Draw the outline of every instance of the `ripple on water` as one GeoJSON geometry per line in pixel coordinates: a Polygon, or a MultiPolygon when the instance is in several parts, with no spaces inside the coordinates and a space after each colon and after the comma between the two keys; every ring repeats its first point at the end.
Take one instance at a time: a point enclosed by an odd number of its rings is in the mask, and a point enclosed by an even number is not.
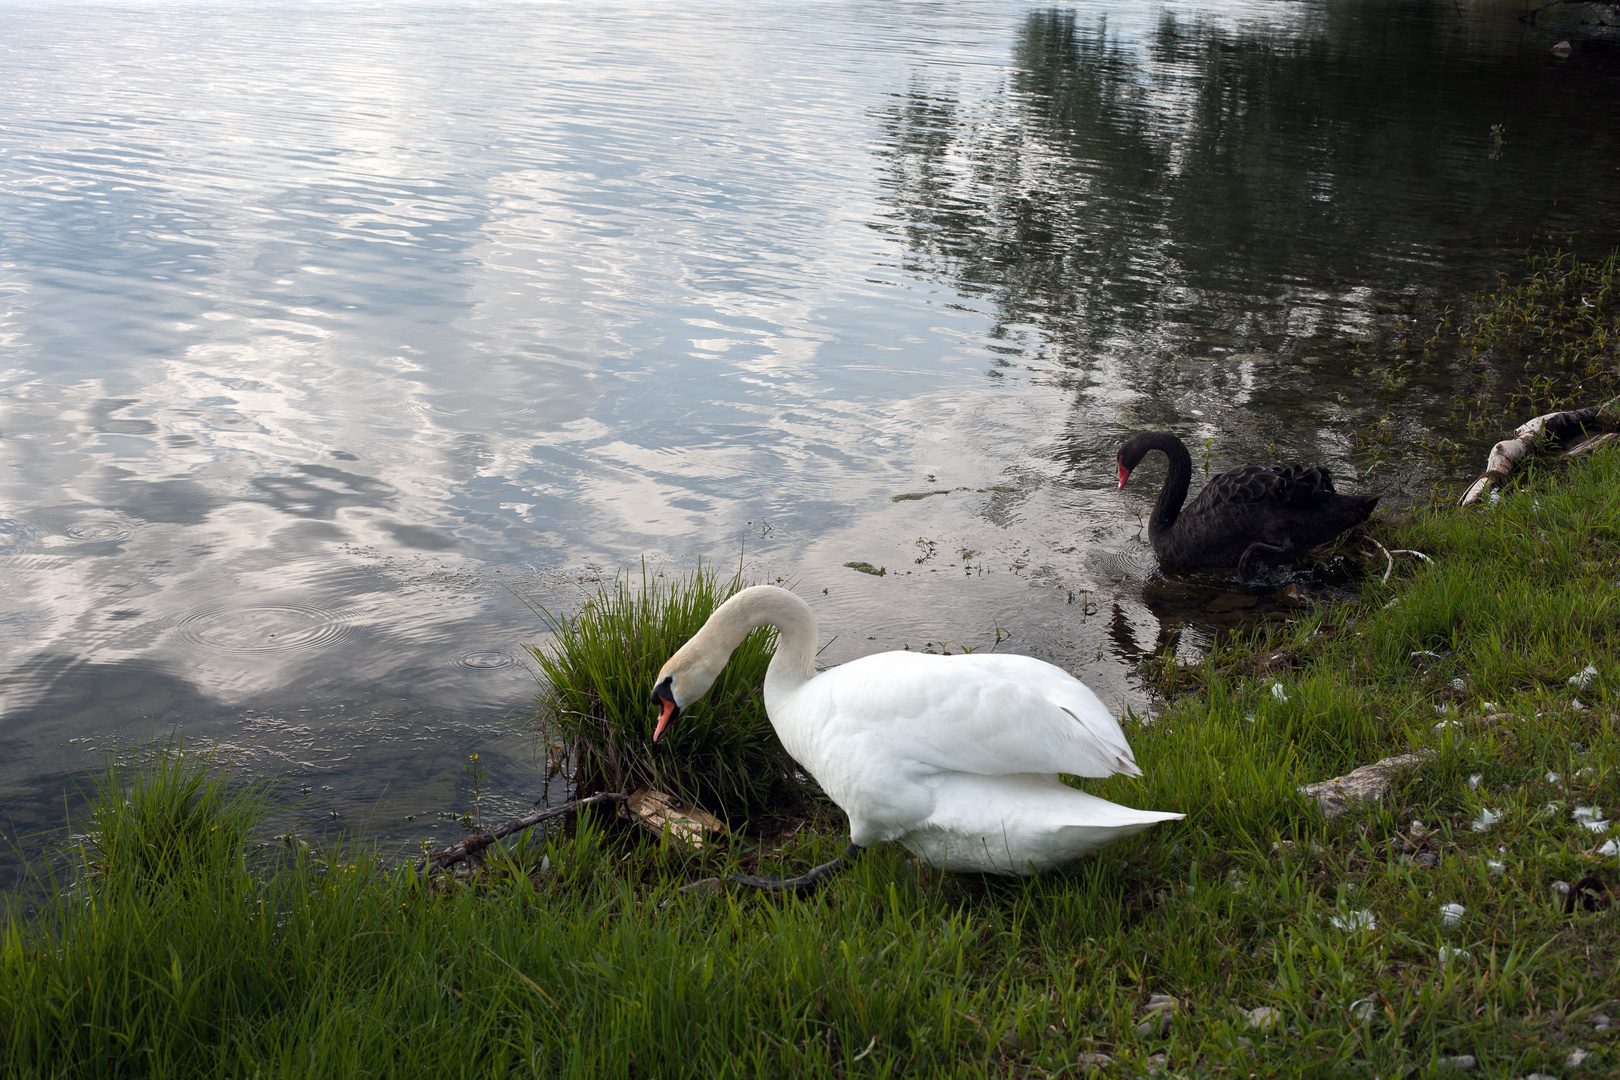
{"type": "Polygon", "coordinates": [[[475,669],[492,669],[508,667],[513,665],[517,662],[515,657],[505,651],[493,650],[465,654],[455,660],[456,666],[475,669]]]}
{"type": "Polygon", "coordinates": [[[204,609],[181,616],[176,633],[180,640],[200,647],[229,651],[271,651],[332,648],[353,638],[357,630],[355,622],[343,613],[313,606],[286,604],[227,609],[204,609]]]}
{"type": "Polygon", "coordinates": [[[1109,581],[1140,580],[1153,576],[1158,564],[1150,549],[1143,545],[1133,544],[1125,549],[1101,552],[1094,555],[1094,563],[1103,576],[1109,581]]]}
{"type": "Polygon", "coordinates": [[[61,530],[60,535],[72,541],[82,543],[99,543],[119,541],[129,538],[134,530],[131,524],[119,518],[96,518],[77,522],[61,530]]]}

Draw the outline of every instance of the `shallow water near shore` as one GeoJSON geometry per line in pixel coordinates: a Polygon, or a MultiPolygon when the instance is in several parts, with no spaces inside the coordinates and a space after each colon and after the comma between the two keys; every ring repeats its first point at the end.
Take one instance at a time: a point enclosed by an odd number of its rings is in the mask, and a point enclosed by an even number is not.
{"type": "Polygon", "coordinates": [[[521,646],[543,640],[531,603],[566,612],[622,567],[747,563],[752,578],[793,583],[821,618],[828,664],[887,648],[996,648],[1034,653],[1076,671],[1116,709],[1149,707],[1133,664],[1161,647],[1195,651],[1248,604],[1214,580],[1189,591],[1158,577],[1141,529],[1163,466],[1115,491],[1113,452],[1130,431],[1165,427],[1187,439],[1200,473],[1255,459],[1329,464],[1345,491],[1384,490],[1392,503],[1479,468],[1486,447],[1465,446],[1457,464],[1424,451],[1456,431],[1443,376],[1391,391],[1358,372],[1376,328],[1424,298],[1487,287],[1548,241],[1594,256],[1620,241],[1615,96],[1620,60],[1615,31],[1551,11],[1532,27],[1514,6],[1326,3],[1033,6],[1026,4],[48,4],[2,2],[0,19],[0,559],[0,820],[14,865],[59,831],[102,756],[178,727],[256,776],[280,778],[281,827],[313,837],[345,829],[402,852],[461,833],[449,816],[472,808],[469,754],[485,766],[483,815],[503,818],[545,795],[524,719],[536,688],[521,646]],[[1377,430],[1388,452],[1357,453],[1357,439],[1377,430]]]}

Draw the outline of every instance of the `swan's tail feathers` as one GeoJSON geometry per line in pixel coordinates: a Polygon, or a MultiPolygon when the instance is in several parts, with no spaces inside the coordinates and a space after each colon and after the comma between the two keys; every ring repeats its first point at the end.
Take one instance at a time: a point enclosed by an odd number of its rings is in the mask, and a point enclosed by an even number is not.
{"type": "Polygon", "coordinates": [[[1141,770],[1128,755],[1116,755],[1115,761],[1116,771],[1120,774],[1131,777],[1139,777],[1143,775],[1141,770]]]}

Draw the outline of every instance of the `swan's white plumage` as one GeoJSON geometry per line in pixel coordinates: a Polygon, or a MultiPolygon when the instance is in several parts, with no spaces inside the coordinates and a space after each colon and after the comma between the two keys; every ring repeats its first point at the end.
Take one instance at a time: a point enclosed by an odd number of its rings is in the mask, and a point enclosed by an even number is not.
{"type": "Polygon", "coordinates": [[[850,818],[852,842],[863,847],[883,840],[897,840],[930,865],[954,870],[1025,874],[1050,868],[1181,814],[1133,810],[1061,784],[1059,773],[1094,777],[1141,774],[1118,723],[1088,687],[1063,671],[1031,657],[996,655],[939,656],[906,652],[874,654],[818,674],[813,669],[817,631],[810,609],[796,595],[773,586],[755,586],[728,600],[660,672],[681,708],[703,695],[743,635],[759,625],[775,625],[780,635],[764,688],[767,712],[784,746],[850,818]]]}

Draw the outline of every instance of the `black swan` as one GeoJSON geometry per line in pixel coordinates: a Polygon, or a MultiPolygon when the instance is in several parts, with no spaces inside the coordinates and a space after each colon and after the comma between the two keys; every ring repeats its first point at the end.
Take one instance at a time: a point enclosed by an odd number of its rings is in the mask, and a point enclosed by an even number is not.
{"type": "Polygon", "coordinates": [[[1211,479],[1191,503],[1183,509],[1192,470],[1191,456],[1182,440],[1167,432],[1145,432],[1125,441],[1118,454],[1119,486],[1122,490],[1131,472],[1148,452],[1161,449],[1169,458],[1168,473],[1148,524],[1149,541],[1161,562],[1187,567],[1237,567],[1241,579],[1248,580],[1256,563],[1284,564],[1371,516],[1380,496],[1335,494],[1329,473],[1322,467],[1307,469],[1269,465],[1244,465],[1211,479]]]}

